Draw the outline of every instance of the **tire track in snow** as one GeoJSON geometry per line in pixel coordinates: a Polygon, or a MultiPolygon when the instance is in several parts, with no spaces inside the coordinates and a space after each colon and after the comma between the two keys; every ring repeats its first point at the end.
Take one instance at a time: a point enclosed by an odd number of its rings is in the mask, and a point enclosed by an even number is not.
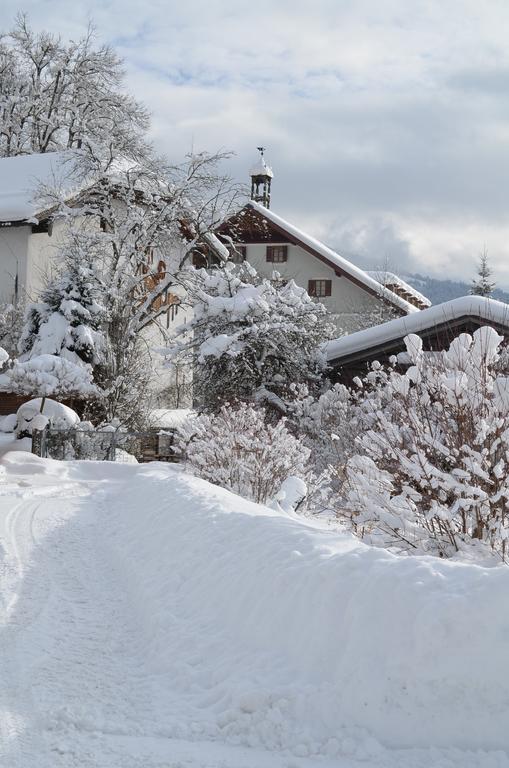
{"type": "Polygon", "coordinates": [[[19,598],[19,593],[29,559],[29,554],[35,544],[33,522],[39,503],[29,503],[23,499],[11,506],[4,519],[3,555],[0,572],[0,591],[3,607],[0,628],[0,679],[1,683],[0,704],[0,736],[3,743],[8,743],[15,739],[21,738],[24,730],[24,719],[19,711],[19,704],[23,695],[22,690],[23,664],[18,655],[19,636],[26,622],[33,620],[28,613],[21,613],[16,610],[19,598]]]}
{"type": "MultiPolygon", "coordinates": [[[[31,638],[44,611],[51,593],[51,583],[47,573],[44,577],[34,570],[34,557],[47,529],[61,522],[63,516],[61,512],[62,503],[60,487],[56,486],[44,488],[42,494],[34,494],[31,489],[20,489],[20,485],[4,490],[0,497],[0,522],[2,526],[2,558],[0,564],[0,602],[2,606],[0,626],[0,755],[12,747],[22,754],[26,754],[27,733],[35,707],[31,683],[31,668],[33,652],[31,638]],[[44,508],[42,525],[36,524],[44,503],[43,498],[48,499],[51,512],[44,508]]],[[[21,768],[24,764],[23,759],[19,764],[21,768]]]]}
{"type": "Polygon", "coordinates": [[[37,506],[25,499],[11,511],[6,528],[6,542],[19,577],[13,589],[21,594],[14,604],[10,624],[0,641],[13,671],[18,668],[9,681],[3,678],[1,705],[8,713],[21,712],[16,727],[9,726],[11,742],[10,757],[16,767],[32,766],[29,755],[38,755],[37,766],[87,765],[88,739],[96,737],[116,738],[140,735],[153,719],[150,681],[144,673],[137,627],[122,580],[111,561],[111,552],[101,540],[101,518],[108,513],[100,504],[81,504],[80,498],[67,501],[64,515],[58,511],[63,501],[49,495],[45,501],[38,499],[37,506]],[[38,546],[39,521],[33,537],[35,517],[40,515],[53,517],[54,527],[47,534],[43,546],[38,546]],[[18,682],[20,662],[24,667],[22,677],[29,682],[30,695],[18,682]],[[84,737],[84,754],[75,755],[78,733],[84,737]],[[46,583],[46,595],[41,599],[40,582],[46,583]]]}

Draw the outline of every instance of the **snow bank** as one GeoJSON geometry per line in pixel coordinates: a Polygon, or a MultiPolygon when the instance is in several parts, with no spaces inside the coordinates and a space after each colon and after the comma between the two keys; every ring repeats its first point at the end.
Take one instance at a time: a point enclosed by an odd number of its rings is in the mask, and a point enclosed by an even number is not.
{"type": "Polygon", "coordinates": [[[112,536],[129,590],[137,597],[136,609],[143,616],[147,656],[166,684],[161,703],[167,727],[174,736],[217,739],[272,749],[288,749],[297,754],[352,754],[365,760],[381,747],[456,747],[477,750],[508,749],[507,710],[509,683],[504,672],[507,653],[509,568],[488,569],[429,558],[401,558],[362,545],[349,536],[316,527],[256,505],[171,468],[150,465],[122,479],[122,494],[116,486],[108,497],[108,535],[112,536]],[[166,706],[169,694],[177,697],[178,709],[166,706]]]}
{"type": "MultiPolygon", "coordinates": [[[[18,509],[20,493],[26,493],[26,521],[18,520],[14,554],[21,559],[44,530],[27,576],[19,614],[12,616],[18,634],[5,647],[23,659],[23,674],[37,694],[18,701],[19,711],[42,736],[32,744],[34,756],[55,742],[50,762],[22,760],[15,766],[136,765],[130,756],[157,738],[161,756],[136,762],[145,766],[180,765],[234,768],[269,765],[255,756],[261,748],[282,755],[277,768],[355,768],[508,768],[508,750],[507,707],[509,688],[505,667],[508,634],[509,568],[488,569],[427,558],[398,558],[330,530],[251,503],[172,467],[155,463],[138,467],[109,463],[63,463],[10,452],[1,460],[18,509]],[[200,743],[204,759],[175,761],[174,743],[200,743]],[[238,745],[253,749],[253,758],[235,762],[215,746],[238,745]],[[36,700],[42,701],[43,712],[31,711],[36,700]],[[50,590],[41,609],[40,589],[50,590]]],[[[0,678],[1,705],[9,711],[9,691],[0,678]]]]}
{"type": "Polygon", "coordinates": [[[17,422],[17,418],[16,414],[9,414],[4,416],[0,416],[0,432],[12,432],[15,430],[17,422]]]}

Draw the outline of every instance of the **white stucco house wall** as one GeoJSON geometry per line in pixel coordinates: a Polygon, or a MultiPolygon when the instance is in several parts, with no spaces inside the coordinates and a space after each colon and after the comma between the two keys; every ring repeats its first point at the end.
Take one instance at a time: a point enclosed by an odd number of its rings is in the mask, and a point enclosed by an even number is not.
{"type": "Polygon", "coordinates": [[[395,317],[413,314],[430,305],[430,301],[392,273],[364,271],[317,239],[275,213],[270,207],[271,185],[273,177],[272,169],[266,164],[262,154],[260,160],[251,171],[251,200],[237,213],[226,221],[217,231],[218,236],[230,245],[234,258],[247,260],[261,275],[271,278],[275,270],[286,280],[292,279],[328,308],[333,315],[339,332],[350,333],[395,317]]]}

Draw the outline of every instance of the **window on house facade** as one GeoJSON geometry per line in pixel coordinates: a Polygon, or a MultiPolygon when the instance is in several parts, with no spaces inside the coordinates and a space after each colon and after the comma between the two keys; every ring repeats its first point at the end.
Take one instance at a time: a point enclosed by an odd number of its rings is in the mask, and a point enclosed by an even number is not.
{"type": "Polygon", "coordinates": [[[235,245],[230,248],[230,258],[233,263],[237,264],[241,264],[246,260],[247,256],[247,247],[244,245],[235,245]]]}
{"type": "Polygon", "coordinates": [[[166,315],[166,327],[168,328],[170,327],[170,323],[174,321],[179,311],[179,302],[173,302],[169,304],[168,309],[166,315]]]}
{"type": "Polygon", "coordinates": [[[110,221],[109,221],[103,216],[101,216],[99,220],[99,224],[100,228],[103,232],[110,233],[114,232],[113,231],[113,227],[110,221]]]}
{"type": "Polygon", "coordinates": [[[50,237],[52,234],[52,230],[53,222],[49,219],[40,220],[37,224],[33,224],[31,230],[33,234],[44,233],[48,234],[50,237]]]}
{"type": "Polygon", "coordinates": [[[287,262],[288,254],[288,245],[278,245],[276,246],[267,246],[266,251],[266,261],[273,263],[282,263],[287,262]]]}
{"type": "Polygon", "coordinates": [[[192,263],[195,268],[199,269],[208,267],[208,262],[206,256],[203,254],[195,251],[192,255],[192,263]]]}
{"type": "Polygon", "coordinates": [[[154,259],[154,250],[152,246],[148,246],[144,251],[143,259],[141,263],[141,270],[142,274],[147,274],[151,269],[154,259]]]}
{"type": "Polygon", "coordinates": [[[309,280],[308,285],[308,292],[309,296],[316,297],[326,297],[331,296],[331,280],[323,279],[316,280],[309,280]]]}

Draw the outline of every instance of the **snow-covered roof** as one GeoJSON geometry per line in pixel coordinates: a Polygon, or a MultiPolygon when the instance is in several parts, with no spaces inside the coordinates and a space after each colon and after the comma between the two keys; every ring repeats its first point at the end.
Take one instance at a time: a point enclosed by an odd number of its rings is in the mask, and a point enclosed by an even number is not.
{"type": "Polygon", "coordinates": [[[161,429],[177,429],[185,424],[190,419],[194,417],[196,413],[193,409],[187,408],[170,409],[160,408],[151,411],[149,417],[150,424],[161,429]]]}
{"type": "Polygon", "coordinates": [[[489,323],[494,323],[505,326],[509,329],[509,305],[492,299],[478,296],[465,296],[418,311],[409,316],[400,318],[330,341],[326,346],[326,357],[330,361],[370,349],[403,338],[408,334],[413,333],[418,334],[433,327],[443,325],[462,318],[473,317],[489,323]]]}
{"type": "Polygon", "coordinates": [[[273,179],[273,172],[271,167],[267,164],[263,158],[259,158],[257,163],[250,169],[250,176],[267,176],[273,179]]]}
{"type": "Polygon", "coordinates": [[[375,279],[379,283],[388,287],[397,286],[402,291],[414,297],[418,301],[426,306],[431,306],[431,301],[412,286],[397,275],[391,272],[384,270],[375,270],[373,271],[367,271],[367,274],[375,279]]]}
{"type": "Polygon", "coordinates": [[[380,282],[321,242],[305,233],[256,201],[250,200],[247,205],[253,208],[268,220],[316,253],[325,261],[355,282],[364,285],[368,290],[384,299],[408,314],[421,312],[417,307],[383,286],[380,282]]]}
{"type": "Polygon", "coordinates": [[[72,152],[56,152],[52,153],[23,155],[0,159],[0,222],[15,222],[31,220],[45,207],[41,200],[37,200],[38,189],[42,186],[50,186],[57,189],[65,196],[73,196],[82,185],[77,175],[72,152]]]}

